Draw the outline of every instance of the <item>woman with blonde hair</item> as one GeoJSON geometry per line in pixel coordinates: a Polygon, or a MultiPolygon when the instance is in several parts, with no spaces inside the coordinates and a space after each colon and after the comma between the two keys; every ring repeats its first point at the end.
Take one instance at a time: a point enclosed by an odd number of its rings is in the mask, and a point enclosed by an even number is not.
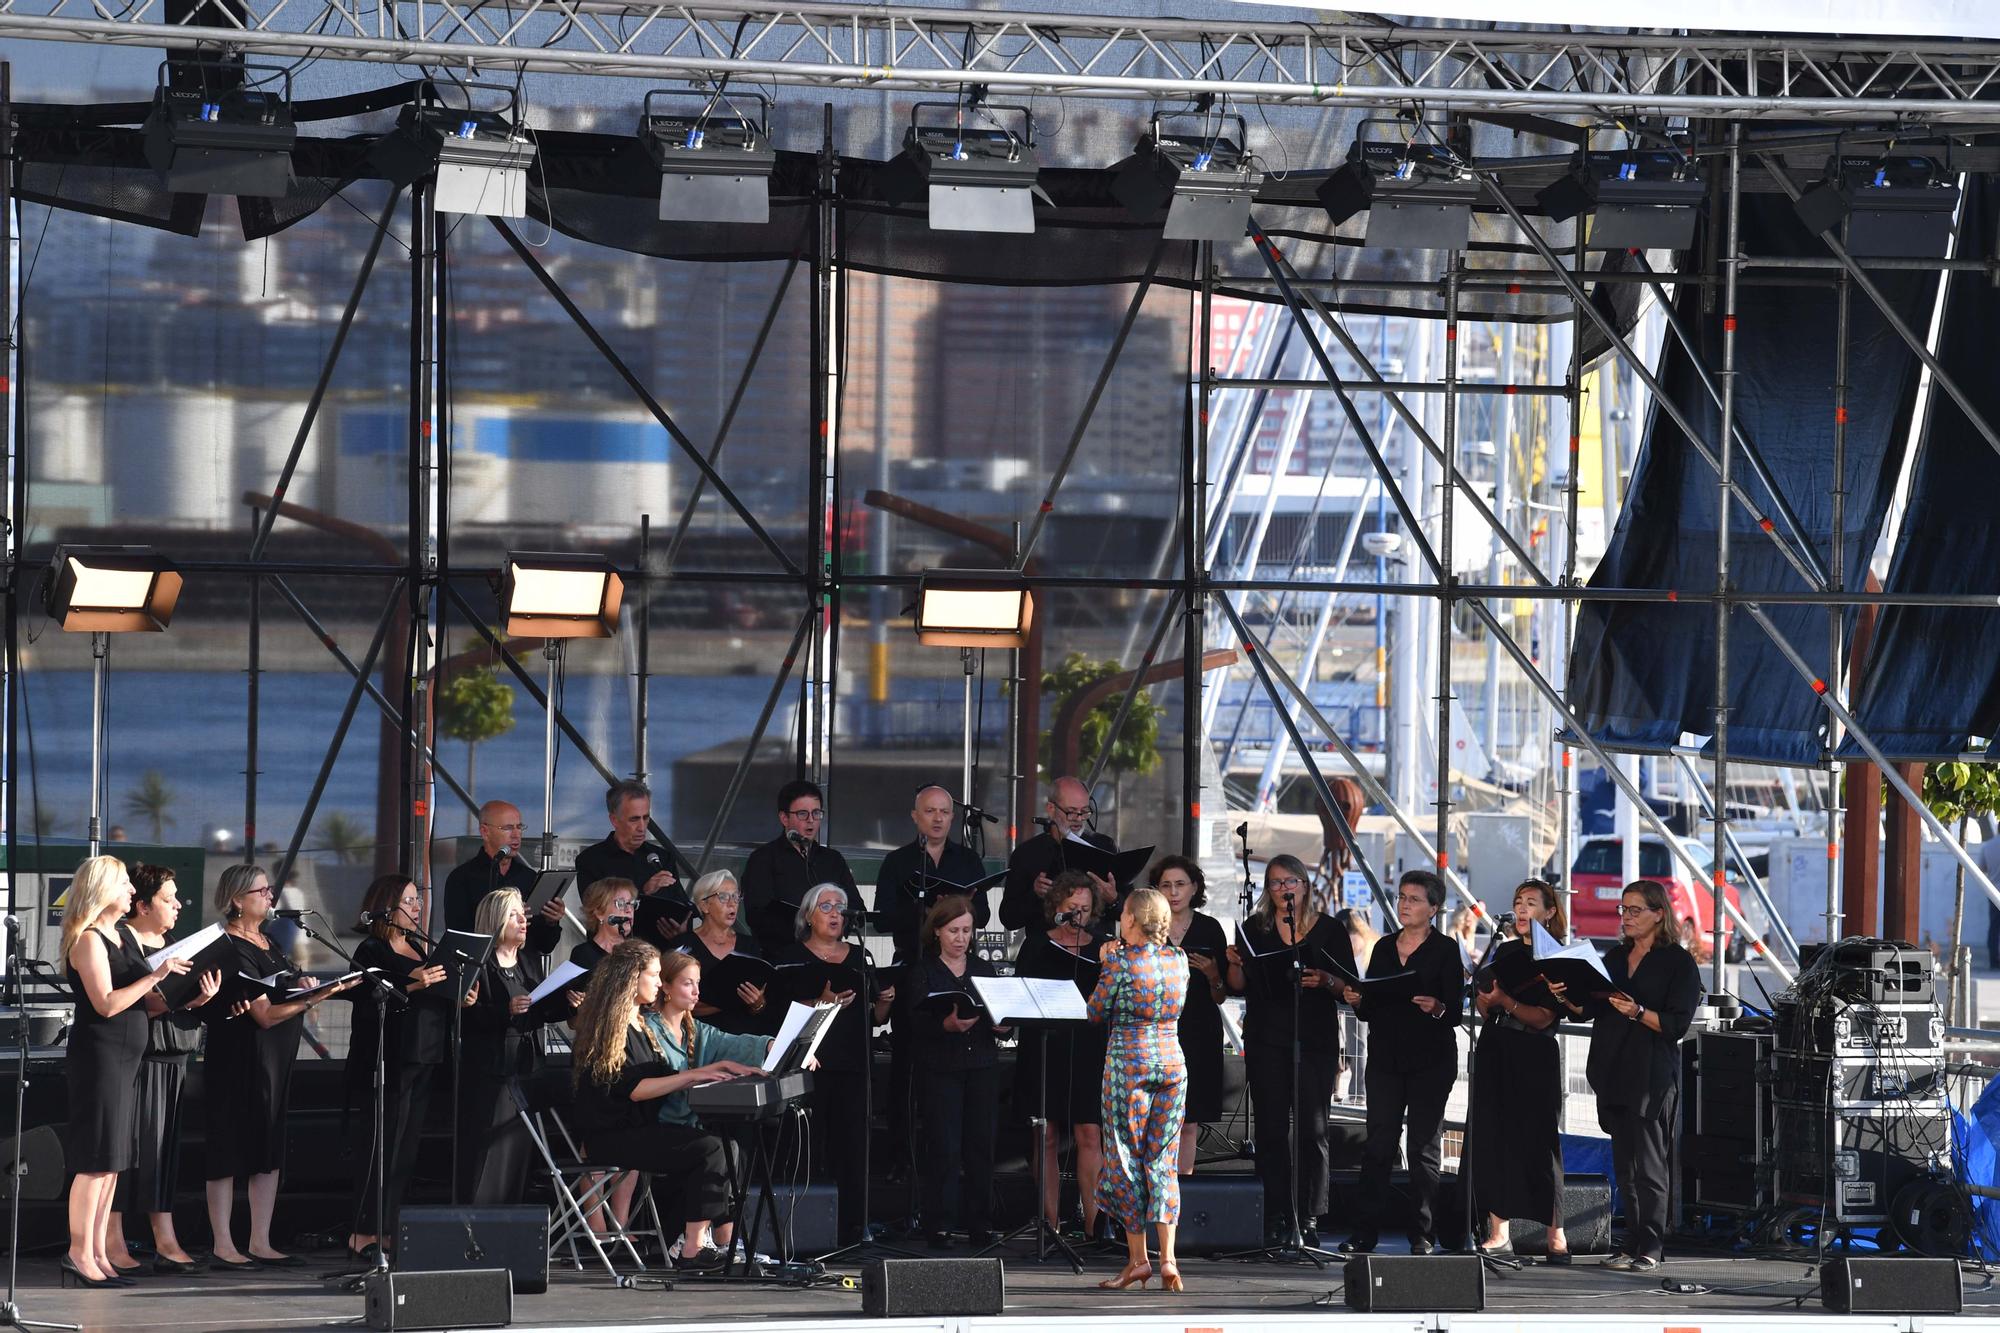
{"type": "Polygon", "coordinates": [[[726,1035],[694,1019],[692,1011],[699,998],[699,963],[680,953],[666,955],[644,941],[625,941],[599,964],[574,1025],[575,1116],[587,1158],[651,1174],[661,1214],[683,1223],[682,1267],[718,1268],[730,1237],[726,1149],[721,1138],[701,1125],[686,1105],[685,1091],[692,1086],[758,1072],[756,1068],[720,1051],[758,1059],[769,1044],[768,1038],[726,1035]],[[712,1227],[716,1245],[704,1244],[704,1234],[712,1227]],[[663,1201],[658,1196],[663,1189],[676,1192],[663,1201]]]}
{"type": "Polygon", "coordinates": [[[536,1006],[528,998],[544,977],[541,957],[529,947],[530,926],[520,892],[509,887],[488,892],[476,907],[474,929],[495,942],[479,986],[477,1002],[462,1016],[462,1094],[459,1102],[460,1198],[475,1205],[519,1203],[526,1185],[532,1146],[507,1081],[532,1078],[543,1067],[542,1027],[583,998],[553,994],[536,1006]]]}
{"type": "Polygon", "coordinates": [[[1152,1274],[1145,1231],[1150,1223],[1158,1233],[1163,1289],[1177,1291],[1183,1288],[1174,1245],[1179,1214],[1178,1146],[1187,1089],[1187,1068],[1180,1046],[1178,1023],[1187,993],[1190,969],[1186,953],[1169,942],[1173,911],[1167,897],[1151,888],[1134,891],[1125,902],[1116,939],[1103,949],[1101,977],[1089,1001],[1090,1018],[1108,1027],[1107,1056],[1101,1089],[1101,1119],[1105,1151],[1098,1186],[1100,1208],[1117,1217],[1126,1232],[1127,1262],[1119,1275],[1098,1284],[1110,1290],[1145,1284],[1152,1274]]]}
{"type": "Polygon", "coordinates": [[[123,863],[110,855],[87,858],[76,871],[67,894],[60,940],[66,975],[76,1001],[65,1061],[69,1108],[65,1150],[73,1174],[68,1202],[69,1248],[60,1263],[62,1284],[92,1287],[129,1286],[132,1280],[119,1275],[108,1254],[106,1235],[117,1175],[134,1166],[138,1078],[147,1040],[148,1023],[142,1001],[167,977],[188,971],[188,961],[173,958],[152,969],[129,932],[119,932],[118,923],[129,912],[134,890],[123,863]]]}

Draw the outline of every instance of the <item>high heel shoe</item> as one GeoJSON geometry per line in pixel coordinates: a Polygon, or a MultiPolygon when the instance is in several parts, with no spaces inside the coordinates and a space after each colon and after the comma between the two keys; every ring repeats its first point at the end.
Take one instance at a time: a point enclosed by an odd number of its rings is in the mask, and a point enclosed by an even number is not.
{"type": "Polygon", "coordinates": [[[1100,1289],[1113,1290],[1123,1290],[1136,1283],[1142,1290],[1152,1275],[1152,1264],[1148,1261],[1138,1264],[1128,1263],[1116,1277],[1101,1281],[1097,1284],[1100,1289]]]}
{"type": "Polygon", "coordinates": [[[82,1272],[67,1254],[59,1260],[59,1288],[67,1288],[73,1285],[82,1288],[100,1288],[107,1289],[126,1285],[114,1277],[93,1278],[82,1272]]]}
{"type": "Polygon", "coordinates": [[[1162,1261],[1160,1268],[1161,1289],[1168,1292],[1181,1292],[1185,1290],[1180,1270],[1177,1262],[1162,1261]]]}

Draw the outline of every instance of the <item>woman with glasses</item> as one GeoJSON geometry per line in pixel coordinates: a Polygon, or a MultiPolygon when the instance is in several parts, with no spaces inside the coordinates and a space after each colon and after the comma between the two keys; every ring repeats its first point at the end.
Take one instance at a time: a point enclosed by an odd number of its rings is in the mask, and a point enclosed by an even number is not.
{"type": "Polygon", "coordinates": [[[1496,946],[1489,968],[1475,976],[1474,1008],[1486,1019],[1474,1059],[1469,1148],[1475,1197],[1487,1216],[1485,1250],[1502,1252],[1508,1248],[1508,1218],[1525,1218],[1547,1223],[1547,1262],[1556,1266],[1570,1263],[1561,1210],[1563,1171],[1560,1139],[1563,1105],[1562,1077],[1556,1034],[1557,1011],[1541,985],[1530,983],[1517,996],[1501,985],[1496,974],[1516,954],[1529,955],[1531,928],[1537,923],[1559,940],[1568,933],[1557,890],[1540,879],[1528,879],[1516,887],[1512,905],[1516,937],[1496,946]]]}
{"type": "Polygon", "coordinates": [[[1433,1212],[1438,1189],[1443,1119],[1458,1065],[1456,1030],[1461,1021],[1465,980],[1459,944],[1433,926],[1445,899],[1445,883],[1430,871],[1407,871],[1396,886],[1399,929],[1376,943],[1365,975],[1371,979],[1414,973],[1413,994],[1362,992],[1349,985],[1343,994],[1369,1028],[1366,1071],[1367,1133],[1360,1183],[1361,1219],[1342,1253],[1370,1253],[1378,1242],[1382,1204],[1390,1195],[1390,1175],[1404,1134],[1414,1216],[1408,1243],[1413,1254],[1429,1254],[1434,1246],[1433,1212]]]}
{"type": "MultiPolygon", "coordinates": [[[[581,902],[582,917],[588,937],[573,947],[568,959],[589,972],[630,936],[638,894],[637,886],[629,879],[618,877],[604,877],[585,887],[581,902]]],[[[577,988],[587,990],[591,978],[587,975],[577,979],[577,988]]]]}
{"type": "MultiPolygon", "coordinates": [[[[355,962],[362,968],[378,969],[385,979],[402,989],[408,1003],[391,1005],[382,1026],[383,1105],[381,1157],[385,1162],[382,1215],[387,1237],[395,1234],[400,1205],[415,1166],[433,1082],[451,1050],[454,995],[447,968],[434,962],[423,929],[423,897],[409,877],[398,873],[376,877],[364,894],[360,913],[368,935],[355,950],[355,962]]],[[[350,1093],[348,1111],[356,1176],[348,1259],[356,1264],[372,1264],[386,1237],[375,1232],[376,1204],[374,1121],[371,1093],[376,1064],[377,1007],[386,1001],[373,984],[355,992],[348,1067],[350,1093]]],[[[476,1004],[480,988],[475,982],[465,1003],[476,1004]]]]}
{"type": "MultiPolygon", "coordinates": [[[[923,1131],[918,1161],[922,1178],[922,1215],[929,1248],[940,1251],[954,1247],[953,1226],[965,1230],[974,1249],[991,1243],[990,1217],[998,1095],[996,1032],[1002,1032],[983,1007],[916,1002],[911,1005],[913,1056],[923,1131]]],[[[919,956],[908,965],[901,983],[913,998],[972,991],[970,978],[995,976],[993,965],[970,950],[975,928],[973,904],[964,896],[950,895],[939,899],[928,911],[919,933],[919,956]]]]}
{"type": "Polygon", "coordinates": [[[543,959],[527,945],[530,927],[519,891],[508,887],[489,892],[476,906],[474,930],[493,939],[494,947],[479,984],[477,1001],[462,1018],[462,1087],[459,1102],[459,1198],[476,1206],[519,1203],[525,1189],[533,1146],[507,1082],[532,1079],[543,1066],[542,1026],[581,1002],[581,994],[552,994],[537,1006],[529,998],[544,979],[543,959]]]}
{"type": "Polygon", "coordinates": [[[1256,1164],[1263,1188],[1268,1239],[1280,1243],[1290,1239],[1295,1219],[1304,1244],[1317,1249],[1319,1218],[1329,1207],[1328,1115],[1340,1050],[1340,992],[1328,969],[1355,971],[1346,931],[1312,902],[1309,871],[1297,857],[1280,853],[1267,864],[1263,893],[1251,916],[1241,924],[1239,942],[1225,949],[1227,989],[1245,996],[1245,1063],[1255,1116],[1256,1164]],[[1299,962],[1295,1023],[1294,959],[1299,962]],[[1297,1162],[1292,1155],[1295,1119],[1297,1162]],[[1292,1212],[1295,1189],[1299,1215],[1292,1212]]]}
{"type": "MultiPolygon", "coordinates": [[[[221,1270],[251,1271],[264,1267],[301,1267],[303,1258],[279,1253],[272,1244],[270,1230],[284,1152],[290,1081],[306,1013],[335,994],[355,987],[352,980],[310,999],[278,1002],[262,991],[250,998],[237,977],[230,977],[203,1014],[209,1031],[202,1063],[207,1207],[213,1236],[211,1266],[221,1270]],[[245,1178],[250,1214],[248,1253],[236,1249],[231,1228],[236,1179],[245,1178]]],[[[235,973],[254,978],[291,973],[290,963],[265,934],[275,896],[266,873],[253,864],[227,866],[220,877],[212,901],[236,950],[235,973]]],[[[313,990],[318,981],[309,976],[293,978],[300,990],[313,990]]]]}
{"type": "Polygon", "coordinates": [[[861,1239],[866,1223],[866,1142],[869,1114],[865,1068],[871,1052],[873,1029],[886,1022],[896,994],[894,986],[882,986],[861,946],[845,939],[847,896],[844,885],[824,882],[806,893],[794,921],[795,942],[777,957],[778,1010],[791,1004],[839,1004],[841,1010],[819,1044],[811,1098],[811,1159],[823,1176],[831,1176],[837,1183],[839,1244],[845,1246],[861,1239]]]}
{"type": "Polygon", "coordinates": [[[705,873],[694,885],[692,900],[698,924],[674,946],[702,964],[702,996],[694,1011],[697,1018],[726,1033],[773,1035],[783,1010],[770,1002],[768,981],[759,984],[743,979],[739,968],[730,966],[725,961],[737,957],[760,958],[757,942],[736,932],[741,896],[736,877],[726,869],[705,873]]]}
{"type": "MultiPolygon", "coordinates": [[[[1058,1163],[1061,1127],[1069,1127],[1075,1147],[1076,1173],[1084,1236],[1098,1235],[1098,1177],[1101,1166],[1101,1089],[1107,1049],[1104,1031],[1076,1022],[1052,1030],[1030,1028],[1024,1033],[1016,1058],[1014,1105],[1023,1116],[1043,1115],[1043,1214],[1051,1227],[1058,1227],[1061,1176],[1058,1163]]],[[[1097,889],[1085,871],[1062,871],[1042,900],[1046,930],[1028,935],[1017,952],[1015,967],[1019,976],[1071,981],[1086,1000],[1099,983],[1102,940],[1095,930],[1099,910],[1097,889]]]]}
{"type": "Polygon", "coordinates": [[[1638,880],[1624,888],[1620,905],[1621,939],[1603,958],[1613,988],[1606,999],[1577,1005],[1556,982],[1549,987],[1573,1013],[1595,1018],[1586,1068],[1588,1080],[1597,1097],[1600,1124],[1611,1139],[1614,1167],[1628,1218],[1626,1245],[1602,1265],[1609,1269],[1647,1273],[1661,1267],[1669,1204],[1669,1146],[1679,1110],[1679,1044],[1703,995],[1699,970],[1693,957],[1681,944],[1666,888],[1654,880],[1638,880]]]}
{"type": "Polygon", "coordinates": [[[1184,1118],[1177,1149],[1177,1168],[1180,1175],[1193,1174],[1200,1125],[1222,1119],[1225,1032],[1221,1004],[1227,993],[1222,975],[1228,941],[1220,922],[1199,910],[1207,901],[1205,877],[1198,864],[1186,857],[1171,854],[1157,858],[1144,874],[1145,882],[1163,896],[1170,910],[1168,941],[1185,952],[1189,971],[1187,993],[1176,1024],[1186,1075],[1184,1118]]]}

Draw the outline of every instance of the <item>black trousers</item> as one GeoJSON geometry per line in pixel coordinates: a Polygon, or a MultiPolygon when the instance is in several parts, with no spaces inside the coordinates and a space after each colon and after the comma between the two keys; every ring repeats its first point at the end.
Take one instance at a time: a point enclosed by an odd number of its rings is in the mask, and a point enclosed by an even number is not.
{"type": "Polygon", "coordinates": [[[1379,1233],[1381,1216],[1399,1146],[1405,1147],[1414,1213],[1411,1241],[1434,1241],[1433,1213],[1439,1185],[1441,1132],[1448,1098],[1457,1074],[1455,1060],[1407,1071],[1393,1069],[1390,1061],[1377,1057],[1369,1059],[1366,1072],[1367,1130],[1359,1192],[1364,1212],[1357,1235],[1368,1240],[1379,1233]]]}
{"type": "Polygon", "coordinates": [[[1312,1227],[1329,1206],[1328,1116],[1338,1055],[1330,1051],[1303,1049],[1295,1072],[1288,1046],[1251,1046],[1246,1054],[1247,1077],[1253,1102],[1256,1169],[1263,1186],[1265,1218],[1274,1224],[1290,1215],[1294,1172],[1289,1133],[1294,1111],[1294,1073],[1298,1106],[1304,1108],[1298,1119],[1297,1193],[1302,1226],[1312,1227]]]}
{"type": "Polygon", "coordinates": [[[918,1165],[923,1179],[923,1226],[930,1232],[946,1231],[955,1226],[974,1232],[990,1230],[993,1165],[997,1117],[998,1071],[996,1066],[962,1070],[922,1070],[917,1079],[923,1125],[924,1148],[918,1165]]]}
{"type": "Polygon", "coordinates": [[[1611,1138],[1613,1163],[1626,1217],[1628,1237],[1624,1252],[1637,1257],[1663,1258],[1670,1203],[1669,1149],[1677,1099],[1672,1094],[1658,1116],[1645,1116],[1630,1108],[1599,1105],[1599,1121],[1611,1138]]]}
{"type": "MultiPolygon", "coordinates": [[[[386,1092],[383,1109],[384,1153],[387,1185],[384,1198],[383,1221],[387,1234],[394,1235],[401,1203],[416,1165],[434,1078],[441,1073],[448,1097],[450,1069],[426,1063],[392,1061],[385,1071],[386,1092]]],[[[364,1100],[349,1110],[348,1128],[351,1159],[358,1174],[351,1230],[360,1235],[376,1234],[374,1112],[372,1089],[364,1100]]]]}
{"type": "Polygon", "coordinates": [[[602,1130],[593,1134],[586,1149],[590,1160],[605,1166],[638,1170],[652,1175],[652,1193],[663,1223],[669,1227],[696,1222],[727,1222],[730,1218],[728,1147],[720,1136],[699,1127],[655,1123],[615,1130],[602,1130]]]}
{"type": "Polygon", "coordinates": [[[481,1206],[516,1204],[522,1200],[533,1155],[532,1143],[506,1080],[491,1074],[467,1072],[461,1090],[458,1120],[458,1200],[481,1206]]]}
{"type": "Polygon", "coordinates": [[[869,1119],[862,1071],[822,1069],[815,1074],[811,1105],[811,1147],[813,1174],[819,1178],[836,1181],[839,1239],[843,1245],[859,1238],[866,1222],[866,1175],[864,1171],[869,1119]]]}

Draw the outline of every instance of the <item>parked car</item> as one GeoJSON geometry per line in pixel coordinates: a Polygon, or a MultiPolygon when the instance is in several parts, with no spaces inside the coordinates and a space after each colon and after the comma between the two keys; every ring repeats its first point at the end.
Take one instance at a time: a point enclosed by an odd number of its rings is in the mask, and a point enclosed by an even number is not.
{"type": "MultiPolygon", "coordinates": [[[[1643,835],[1639,846],[1639,876],[1666,884],[1684,945],[1700,955],[1713,949],[1712,923],[1713,901],[1709,886],[1712,855],[1708,848],[1690,838],[1678,840],[1703,871],[1700,879],[1692,878],[1685,863],[1672,854],[1666,843],[1657,835],[1643,835]]],[[[1606,941],[1620,937],[1619,908],[1622,895],[1620,838],[1601,836],[1584,839],[1572,866],[1571,916],[1575,936],[1606,941]]],[[[1741,962],[1748,949],[1732,918],[1725,914],[1723,936],[1724,957],[1733,962],[1741,962]]],[[[1727,903],[1740,911],[1742,906],[1734,883],[1725,885],[1727,903]]]]}

